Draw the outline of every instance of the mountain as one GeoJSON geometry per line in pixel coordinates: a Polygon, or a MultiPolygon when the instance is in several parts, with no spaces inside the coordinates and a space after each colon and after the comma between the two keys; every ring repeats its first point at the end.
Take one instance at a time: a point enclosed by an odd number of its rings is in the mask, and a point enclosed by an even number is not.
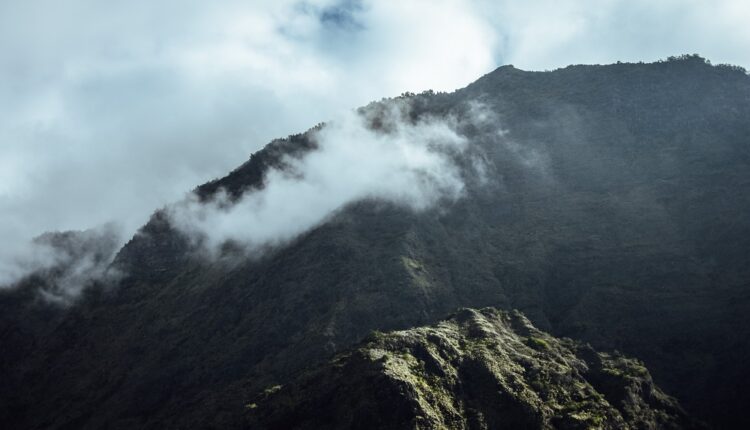
{"type": "Polygon", "coordinates": [[[289,429],[350,429],[488,429],[549,428],[572,429],[606,428],[611,429],[640,428],[698,428],[684,414],[677,403],[656,387],[641,362],[621,356],[595,352],[590,346],[578,344],[568,339],[558,339],[538,330],[520,312],[505,312],[487,308],[482,310],[462,309],[448,319],[432,326],[388,333],[374,333],[367,342],[344,353],[287,385],[270,387],[254,402],[248,404],[248,428],[289,429]]]}
{"type": "MultiPolygon", "coordinates": [[[[245,406],[270,386],[289,384],[309,368],[362,341],[372,330],[391,331],[433,324],[459,307],[520,309],[540,330],[589,343],[599,351],[618,351],[643,361],[658,385],[681,402],[687,413],[717,428],[750,428],[745,383],[750,377],[750,205],[750,77],[738,67],[712,65],[696,55],[656,63],[569,67],[549,72],[526,72],[507,65],[452,93],[426,93],[383,100],[359,109],[375,130],[384,129],[379,113],[395,102],[407,106],[406,122],[426,118],[457,118],[470,150],[455,161],[468,167],[471,155],[483,159],[483,181],[466,174],[463,198],[421,211],[374,199],[355,200],[292,240],[251,257],[226,247],[221,258],[203,258],[192,239],[175,226],[168,210],[160,210],[117,254],[111,267],[123,276],[109,285],[87,288],[75,304],[63,310],[46,307],[24,289],[0,290],[0,370],[6,382],[0,390],[0,419],[12,428],[240,428],[245,426],[245,406]],[[483,121],[473,121],[478,104],[485,113],[483,121]]],[[[271,143],[229,174],[195,189],[202,202],[210,202],[225,189],[231,200],[268,188],[268,172],[317,152],[316,129],[271,143]]]]}

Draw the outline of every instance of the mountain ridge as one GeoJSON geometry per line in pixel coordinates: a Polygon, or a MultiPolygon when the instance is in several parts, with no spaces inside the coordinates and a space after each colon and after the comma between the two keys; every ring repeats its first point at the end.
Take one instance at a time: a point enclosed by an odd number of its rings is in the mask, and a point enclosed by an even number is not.
{"type": "MultiPolygon", "coordinates": [[[[469,187],[468,196],[446,210],[415,213],[396,205],[354,202],[322,224],[259,259],[207,261],[195,256],[188,239],[172,228],[167,213],[160,210],[118,254],[115,263],[126,275],[117,288],[92,289],[48,331],[24,333],[30,344],[23,357],[10,357],[3,368],[17,380],[2,396],[7,406],[0,416],[21,427],[188,427],[234,427],[245,401],[269,385],[284,383],[312,363],[319,363],[375,330],[394,330],[430,324],[459,306],[518,308],[544,331],[587,341],[603,351],[617,349],[644,360],[660,386],[678,397],[689,411],[719,428],[747,423],[741,407],[746,398],[737,381],[747,380],[748,336],[748,241],[749,151],[750,78],[737,70],[713,66],[693,58],[659,63],[567,68],[552,72],[522,72],[505,68],[453,93],[428,93],[405,96],[413,116],[465,114],[470,101],[484,102],[499,119],[494,125],[508,130],[501,139],[470,135],[491,161],[497,180],[494,188],[469,187]]],[[[309,132],[273,142],[227,176],[198,187],[197,194],[205,200],[222,188],[237,198],[249,188],[262,188],[265,172],[291,151],[298,157],[316,148],[309,132]]],[[[3,334],[24,329],[25,315],[8,315],[3,334]]],[[[3,310],[17,302],[1,297],[3,310]]]]}

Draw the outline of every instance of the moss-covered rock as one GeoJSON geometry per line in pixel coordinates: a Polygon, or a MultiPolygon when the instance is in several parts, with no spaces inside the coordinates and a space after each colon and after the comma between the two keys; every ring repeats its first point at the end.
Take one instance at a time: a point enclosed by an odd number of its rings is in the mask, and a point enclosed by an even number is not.
{"type": "Polygon", "coordinates": [[[648,372],[640,362],[617,354],[598,353],[588,346],[565,339],[557,339],[537,329],[519,311],[506,312],[488,308],[480,310],[463,309],[436,325],[370,336],[363,344],[336,357],[330,362],[307,373],[291,384],[265,392],[251,403],[247,416],[249,428],[287,429],[294,428],[422,429],[508,429],[531,428],[591,429],[596,428],[627,429],[688,428],[696,426],[684,413],[676,401],[655,386],[648,372]]]}

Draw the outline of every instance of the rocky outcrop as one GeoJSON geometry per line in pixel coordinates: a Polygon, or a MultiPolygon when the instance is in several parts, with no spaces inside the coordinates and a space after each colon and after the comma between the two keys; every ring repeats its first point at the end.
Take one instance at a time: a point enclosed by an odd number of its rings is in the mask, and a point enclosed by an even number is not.
{"type": "Polygon", "coordinates": [[[383,334],[376,332],[358,347],[337,357],[286,386],[273,386],[248,406],[248,428],[288,429],[343,428],[374,429],[578,429],[600,428],[627,429],[690,428],[695,426],[684,414],[678,403],[655,386],[647,369],[638,361],[621,355],[597,352],[587,345],[553,337],[537,329],[518,311],[505,312],[490,308],[480,310],[464,309],[436,325],[383,334]]]}

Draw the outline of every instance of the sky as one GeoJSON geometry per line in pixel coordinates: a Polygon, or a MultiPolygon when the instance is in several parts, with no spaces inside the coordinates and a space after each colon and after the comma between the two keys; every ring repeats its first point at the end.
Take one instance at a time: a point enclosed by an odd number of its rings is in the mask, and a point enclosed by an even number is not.
{"type": "Polygon", "coordinates": [[[698,53],[715,63],[731,63],[750,69],[750,2],[743,0],[675,0],[489,1],[407,0],[356,1],[310,0],[239,1],[139,0],[105,2],[90,0],[0,0],[0,273],[33,237],[44,232],[118,225],[126,239],[157,209],[184,198],[196,185],[227,173],[272,139],[305,130],[373,100],[421,90],[452,91],[503,65],[508,63],[525,70],[550,70],[570,64],[655,60],[686,53],[698,53]]]}

